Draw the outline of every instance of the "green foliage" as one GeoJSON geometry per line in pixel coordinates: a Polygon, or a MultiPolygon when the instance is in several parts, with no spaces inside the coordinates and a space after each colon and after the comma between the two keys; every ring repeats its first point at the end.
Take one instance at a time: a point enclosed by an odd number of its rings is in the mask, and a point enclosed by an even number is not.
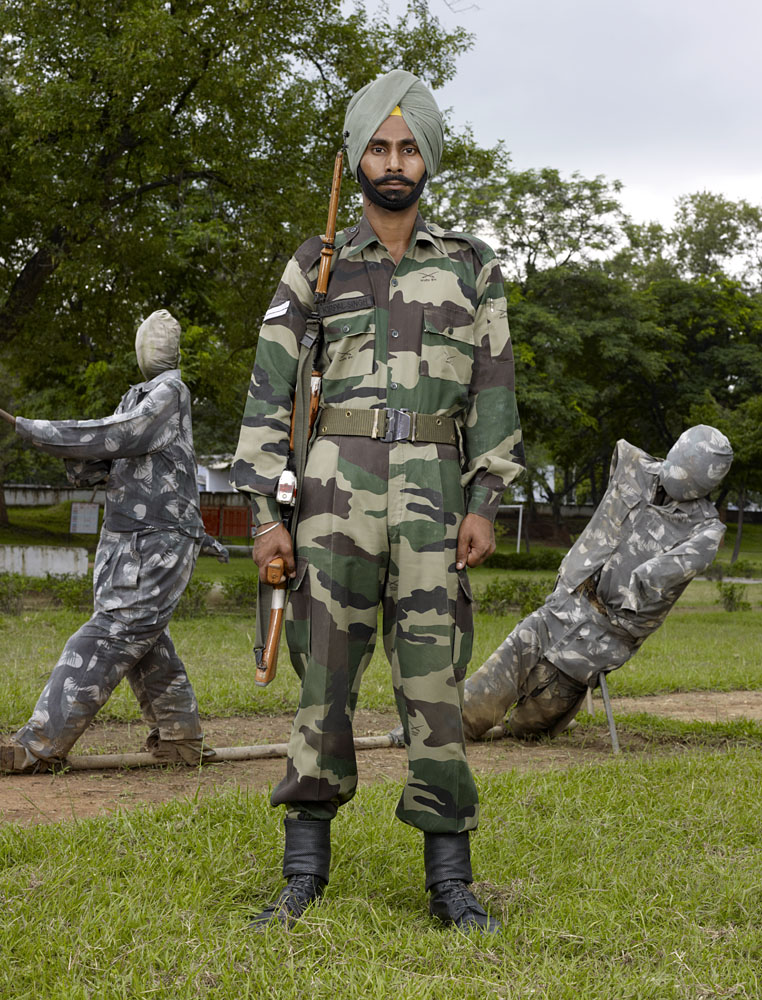
{"type": "Polygon", "coordinates": [[[92,611],[93,601],[93,572],[81,577],[70,574],[46,574],[45,578],[29,577],[20,574],[0,573],[0,611],[10,614],[20,614],[24,605],[24,595],[35,594],[48,599],[53,606],[62,607],[70,611],[92,611]]]}
{"type": "MultiPolygon", "coordinates": [[[[240,418],[260,322],[288,257],[305,238],[324,231],[333,161],[349,96],[379,73],[399,66],[416,72],[437,88],[453,77],[457,58],[471,43],[464,29],[445,30],[423,0],[413,0],[396,22],[383,10],[372,17],[361,4],[347,13],[340,2],[238,0],[227,4],[170,4],[155,0],[115,4],[101,0],[82,5],[59,0],[37,4],[8,0],[0,9],[0,174],[4,182],[0,221],[0,343],[19,382],[19,398],[39,416],[95,416],[111,409],[136,375],[132,344],[137,321],[159,305],[169,307],[187,330],[182,362],[193,391],[197,445],[201,451],[230,451],[240,418]]],[[[343,188],[339,224],[346,224],[357,211],[357,186],[350,180],[343,188]]],[[[460,145],[465,156],[474,143],[466,137],[460,145]]]]}
{"type": "Polygon", "coordinates": [[[762,578],[762,566],[750,560],[739,559],[729,567],[729,575],[754,579],[762,578]]]}
{"type": "Polygon", "coordinates": [[[222,590],[226,606],[231,610],[254,611],[256,607],[258,578],[257,574],[251,572],[245,575],[240,574],[225,578],[222,582],[222,590]]]}
{"type": "Polygon", "coordinates": [[[197,618],[208,614],[208,596],[213,586],[211,582],[194,576],[189,582],[174,612],[174,618],[197,618]]]}
{"type": "Polygon", "coordinates": [[[493,581],[484,588],[475,592],[474,596],[480,612],[489,614],[504,615],[509,609],[518,608],[521,616],[526,616],[543,604],[554,585],[554,579],[540,579],[513,577],[493,581]]]}
{"type": "Polygon", "coordinates": [[[55,602],[70,611],[92,611],[93,605],[93,575],[90,571],[86,576],[76,576],[69,574],[47,574],[44,579],[29,580],[28,589],[51,596],[55,602]]]}
{"type": "Polygon", "coordinates": [[[719,602],[727,612],[744,611],[751,611],[751,604],[745,598],[747,588],[744,584],[717,581],[717,589],[719,596],[718,604],[719,602]]]}
{"type": "Polygon", "coordinates": [[[762,565],[753,561],[744,559],[738,559],[735,563],[729,564],[724,562],[716,561],[705,571],[704,576],[712,580],[722,580],[727,576],[741,577],[751,579],[758,579],[762,578],[762,565]]]}
{"type": "Polygon", "coordinates": [[[0,572],[0,613],[15,615],[20,614],[22,609],[22,599],[25,588],[25,578],[16,573],[0,572]]]}
{"type": "Polygon", "coordinates": [[[508,275],[513,281],[524,282],[537,272],[587,262],[614,247],[621,237],[621,228],[625,219],[618,196],[622,186],[619,181],[611,181],[600,175],[590,180],[575,172],[568,178],[563,178],[557,169],[547,167],[505,174],[501,191],[492,192],[497,197],[490,220],[501,246],[499,253],[506,265],[508,275]]]}
{"type": "Polygon", "coordinates": [[[535,547],[529,552],[496,552],[485,560],[484,567],[490,569],[519,570],[527,571],[532,570],[557,571],[565,554],[564,550],[548,548],[535,547]]]}

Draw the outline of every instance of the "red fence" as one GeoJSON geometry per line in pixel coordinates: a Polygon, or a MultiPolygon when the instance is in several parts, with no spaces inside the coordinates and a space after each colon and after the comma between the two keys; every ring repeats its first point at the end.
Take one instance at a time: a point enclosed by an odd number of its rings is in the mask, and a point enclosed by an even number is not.
{"type": "Polygon", "coordinates": [[[244,507],[236,506],[201,506],[201,513],[206,533],[214,537],[241,537],[246,538],[250,537],[251,527],[251,513],[248,505],[244,507]]]}

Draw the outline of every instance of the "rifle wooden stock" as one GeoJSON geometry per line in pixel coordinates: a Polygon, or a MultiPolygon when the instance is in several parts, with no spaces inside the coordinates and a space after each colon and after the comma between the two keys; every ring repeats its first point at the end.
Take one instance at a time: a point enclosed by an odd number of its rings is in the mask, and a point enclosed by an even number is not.
{"type": "Polygon", "coordinates": [[[262,687],[266,686],[274,679],[277,669],[277,661],[285,604],[287,582],[284,577],[284,559],[278,558],[267,565],[265,572],[267,584],[273,587],[273,595],[267,637],[261,656],[257,663],[255,678],[255,685],[262,687]]]}
{"type": "Polygon", "coordinates": [[[338,210],[345,145],[342,145],[336,155],[332,183],[326,232],[322,239],[324,245],[321,251],[320,265],[315,293],[316,301],[322,301],[326,293],[330,274],[331,261],[334,250],[337,214],[338,210]]]}

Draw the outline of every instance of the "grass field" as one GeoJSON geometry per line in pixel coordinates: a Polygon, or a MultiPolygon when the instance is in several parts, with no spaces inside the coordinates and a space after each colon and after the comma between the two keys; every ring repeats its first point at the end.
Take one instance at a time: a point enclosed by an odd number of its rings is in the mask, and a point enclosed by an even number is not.
{"type": "MultiPolygon", "coordinates": [[[[504,931],[492,938],[469,938],[443,930],[426,916],[420,833],[394,820],[399,785],[389,781],[361,789],[334,824],[333,876],[324,903],[291,932],[252,933],[245,923],[281,886],[282,819],[263,795],[225,792],[94,819],[25,828],[0,825],[0,895],[5,916],[0,957],[0,997],[16,1000],[221,1000],[329,998],[419,1000],[756,1000],[762,995],[762,752],[762,727],[753,723],[700,724],[629,715],[619,725],[653,740],[654,754],[625,755],[597,765],[479,777],[482,818],[473,846],[478,893],[504,921],[504,931]]],[[[642,694],[691,689],[762,689],[762,583],[747,586],[752,611],[723,612],[714,583],[694,581],[664,625],[629,664],[610,676],[612,694],[642,694]]],[[[252,617],[226,613],[172,622],[172,635],[191,675],[205,715],[290,712],[296,698],[296,681],[283,650],[277,680],[264,691],[253,686],[252,617]]],[[[57,609],[0,617],[0,730],[8,732],[24,721],[66,638],[87,616],[57,609]]],[[[377,650],[362,687],[360,707],[393,710],[391,686],[381,651],[377,650]]],[[[518,617],[477,615],[473,670],[511,630],[518,617]]],[[[102,713],[105,718],[137,719],[133,696],[123,685],[102,713]]],[[[204,559],[197,572],[217,581],[250,568],[236,560],[225,566],[204,559]]],[[[741,557],[760,560],[756,530],[741,557]]],[[[472,573],[475,590],[495,577],[494,570],[472,573]]]]}
{"type": "MultiPolygon", "coordinates": [[[[668,691],[762,689],[762,584],[749,585],[747,595],[753,605],[753,611],[725,612],[717,607],[715,584],[697,580],[688,589],[663,626],[628,664],[610,676],[610,690],[618,695],[645,695],[668,691]]],[[[205,716],[290,712],[297,698],[297,679],[289,663],[285,643],[281,648],[278,677],[266,690],[253,686],[254,617],[237,614],[215,614],[193,619],[176,619],[171,626],[172,638],[187,667],[205,716]]],[[[47,610],[0,618],[3,669],[0,673],[0,730],[8,731],[25,721],[68,636],[87,618],[85,614],[59,610],[47,610]]],[[[360,707],[394,711],[393,694],[382,646],[379,642],[361,688],[360,707]]],[[[517,615],[476,615],[474,654],[470,670],[476,669],[499,644],[516,623],[517,615]]],[[[102,717],[129,720],[139,717],[130,689],[123,684],[101,712],[102,717]]]]}
{"type": "Polygon", "coordinates": [[[762,758],[757,751],[737,750],[726,753],[692,753],[654,760],[629,760],[538,775],[507,774],[481,783],[483,818],[473,846],[479,894],[504,921],[504,931],[491,938],[470,938],[440,929],[425,913],[420,834],[392,818],[399,787],[392,783],[364,788],[334,824],[333,876],[324,901],[290,933],[275,929],[262,936],[246,929],[246,921],[280,887],[281,820],[262,797],[231,793],[108,818],[25,830],[0,828],[0,887],[5,913],[0,975],[0,995],[18,1000],[86,1000],[300,998],[447,1000],[540,998],[544,1000],[669,1000],[760,997],[762,946],[762,805],[757,791],[762,780],[762,758]]]}

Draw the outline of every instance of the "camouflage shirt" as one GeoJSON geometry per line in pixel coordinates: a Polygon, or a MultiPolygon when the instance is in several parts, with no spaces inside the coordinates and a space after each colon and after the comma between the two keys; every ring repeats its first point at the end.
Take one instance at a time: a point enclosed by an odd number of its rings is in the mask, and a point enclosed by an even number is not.
{"type": "Polygon", "coordinates": [[[17,418],[16,428],[21,437],[46,452],[66,459],[68,479],[77,485],[93,485],[106,480],[106,504],[104,528],[113,532],[131,532],[149,529],[172,529],[194,538],[201,538],[204,533],[199,507],[189,394],[178,370],[174,369],[131,387],[120,402],[114,414],[103,419],[54,421],[17,418]]]}
{"type": "Polygon", "coordinates": [[[658,628],[691,579],[710,565],[714,559],[725,532],[716,509],[707,498],[682,501],[672,500],[659,485],[660,462],[623,439],[615,447],[607,491],[590,521],[560,565],[557,593],[570,593],[588,580],[592,580],[596,594],[612,624],[640,641],[658,628]]]}
{"type": "MultiPolygon", "coordinates": [[[[514,368],[502,278],[492,250],[479,239],[426,224],[418,215],[408,250],[397,265],[365,218],[338,235],[323,320],[324,340],[321,360],[323,405],[365,409],[389,407],[454,418],[462,438],[462,479],[469,511],[493,519],[505,488],[523,468],[523,452],[514,389],[514,368]]],[[[287,458],[290,418],[300,343],[313,303],[321,241],[315,237],[302,245],[288,264],[263,323],[231,481],[236,488],[250,492],[255,520],[260,523],[281,517],[273,494],[287,458]]]]}

